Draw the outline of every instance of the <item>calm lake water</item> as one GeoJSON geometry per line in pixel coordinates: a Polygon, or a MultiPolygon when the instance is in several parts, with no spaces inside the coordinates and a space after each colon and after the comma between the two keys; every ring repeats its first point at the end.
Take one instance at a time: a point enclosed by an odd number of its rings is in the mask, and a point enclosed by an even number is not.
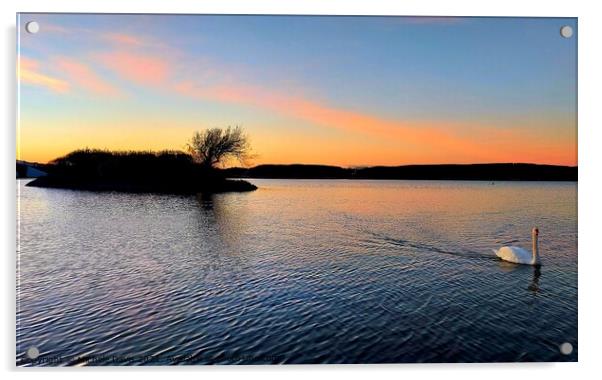
{"type": "Polygon", "coordinates": [[[221,194],[208,197],[103,193],[24,187],[25,181],[17,181],[20,194],[20,244],[17,291],[17,364],[22,365],[180,364],[223,363],[346,363],[508,361],[576,361],[577,357],[577,183],[317,180],[250,180],[260,188],[256,192],[221,194]],[[531,227],[539,226],[542,269],[500,262],[491,251],[503,245],[518,245],[531,249],[531,227]],[[34,346],[41,352],[37,362],[31,364],[24,352],[34,346]],[[575,348],[571,355],[561,355],[558,346],[567,341],[575,348]]]}

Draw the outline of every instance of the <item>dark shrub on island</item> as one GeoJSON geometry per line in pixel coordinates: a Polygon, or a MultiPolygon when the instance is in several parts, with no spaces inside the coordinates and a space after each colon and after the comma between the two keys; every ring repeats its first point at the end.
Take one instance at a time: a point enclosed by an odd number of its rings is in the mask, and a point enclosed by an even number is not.
{"type": "Polygon", "coordinates": [[[242,180],[232,180],[226,179],[222,172],[216,170],[212,167],[195,162],[192,155],[179,151],[145,152],[136,151],[126,152],[118,152],[85,149],[72,152],[63,157],[53,160],[46,168],[49,175],[32,180],[27,186],[62,188],[99,191],[148,192],[191,194],[196,193],[211,193],[235,191],[251,191],[257,188],[250,183],[242,180]]]}

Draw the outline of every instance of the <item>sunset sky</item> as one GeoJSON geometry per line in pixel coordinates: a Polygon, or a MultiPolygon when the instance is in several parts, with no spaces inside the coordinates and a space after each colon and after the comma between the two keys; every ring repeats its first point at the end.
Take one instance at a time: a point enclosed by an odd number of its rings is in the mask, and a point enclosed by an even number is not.
{"type": "Polygon", "coordinates": [[[558,31],[565,24],[577,29],[576,19],[361,17],[101,15],[20,14],[18,47],[19,113],[17,159],[46,162],[81,147],[120,150],[182,150],[196,129],[241,125],[248,132],[255,157],[252,163],[315,163],[347,166],[443,163],[524,162],[577,165],[576,82],[576,37],[563,39],[558,31]],[[37,35],[24,32],[25,23],[34,20],[41,25],[37,35]]]}

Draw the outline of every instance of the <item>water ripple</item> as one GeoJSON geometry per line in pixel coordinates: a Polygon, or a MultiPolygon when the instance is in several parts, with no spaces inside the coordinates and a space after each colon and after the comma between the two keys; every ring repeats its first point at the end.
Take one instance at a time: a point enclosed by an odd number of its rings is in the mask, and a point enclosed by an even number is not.
{"type": "Polygon", "coordinates": [[[222,194],[207,198],[154,195],[82,192],[21,187],[21,229],[17,321],[17,365],[107,365],[445,362],[470,361],[560,361],[577,359],[577,272],[576,189],[572,184],[498,183],[494,188],[475,183],[381,181],[257,181],[260,189],[252,194],[222,194]],[[530,229],[535,223],[540,226],[543,266],[540,270],[499,261],[490,250],[509,243],[529,247],[530,229]],[[571,356],[560,355],[557,346],[568,340],[576,349],[571,356]],[[41,360],[32,363],[24,354],[31,345],[39,348],[41,360]]]}

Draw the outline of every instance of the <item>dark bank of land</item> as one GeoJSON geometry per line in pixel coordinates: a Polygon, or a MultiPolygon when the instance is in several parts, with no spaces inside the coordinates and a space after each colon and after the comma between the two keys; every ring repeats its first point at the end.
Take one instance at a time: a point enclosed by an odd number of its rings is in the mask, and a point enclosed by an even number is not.
{"type": "MultiPolygon", "coordinates": [[[[196,163],[191,155],[181,152],[114,152],[94,150],[79,150],[57,159],[48,164],[34,166],[45,173],[27,184],[27,186],[99,191],[145,192],[186,194],[252,191],[257,187],[246,181],[227,179],[221,171],[196,163]]],[[[27,172],[35,164],[17,163],[17,175],[27,176],[27,172]]]]}
{"type": "Polygon", "coordinates": [[[544,165],[517,163],[496,163],[494,164],[452,164],[430,165],[382,166],[356,168],[344,168],[335,166],[295,164],[291,165],[261,165],[250,168],[232,168],[221,170],[227,178],[250,178],[325,179],[389,179],[412,180],[473,180],[496,181],[578,181],[578,168],[570,166],[544,165]]]}
{"type": "Polygon", "coordinates": [[[261,165],[250,168],[217,169],[211,166],[199,164],[190,154],[175,151],[161,152],[115,152],[95,150],[79,150],[57,159],[48,164],[17,162],[17,178],[36,177],[28,186],[100,191],[146,192],[189,194],[250,191],[257,189],[255,185],[243,180],[231,178],[348,179],[392,179],[415,180],[474,180],[497,181],[577,181],[577,167],[546,165],[524,164],[413,165],[389,167],[382,166],[358,168],[348,168],[320,165],[261,165]]]}

